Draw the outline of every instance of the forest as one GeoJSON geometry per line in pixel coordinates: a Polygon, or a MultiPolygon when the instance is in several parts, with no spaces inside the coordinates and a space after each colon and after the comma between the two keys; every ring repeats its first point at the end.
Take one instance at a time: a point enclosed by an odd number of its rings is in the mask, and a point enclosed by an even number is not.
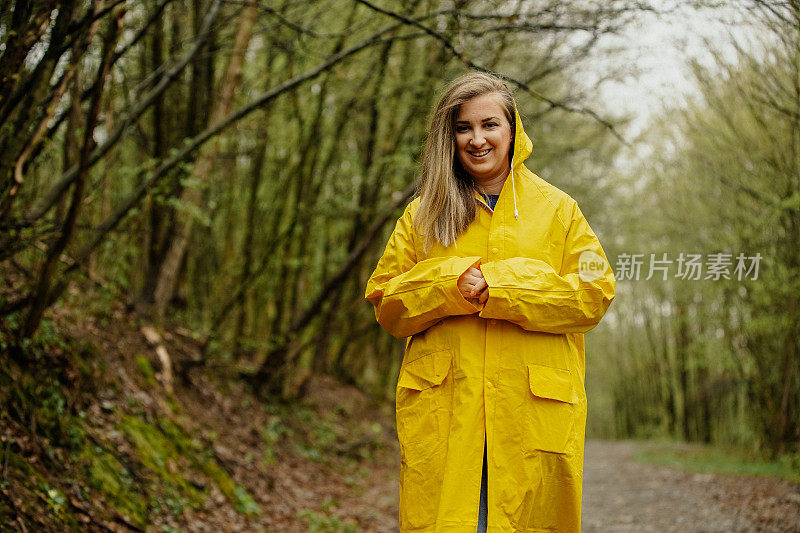
{"type": "Polygon", "coordinates": [[[397,531],[397,450],[393,403],[405,345],[379,326],[363,291],[398,217],[415,193],[432,108],[449,81],[469,70],[497,73],[511,86],[535,149],[526,166],[576,200],[603,246],[617,278],[616,298],[600,324],[586,335],[587,440],[654,443],[736,457],[737,468],[756,463],[782,480],[781,506],[746,515],[766,531],[800,531],[800,3],[795,0],[668,1],[518,0],[4,0],[0,13],[0,531],[397,531]],[[708,41],[705,58],[683,57],[693,90],[651,112],[637,129],[635,112],[607,105],[602,87],[637,77],[636,65],[612,60],[636,45],[636,24],[647,18],[701,16],[721,22],[729,17],[752,38],[708,41]]]}

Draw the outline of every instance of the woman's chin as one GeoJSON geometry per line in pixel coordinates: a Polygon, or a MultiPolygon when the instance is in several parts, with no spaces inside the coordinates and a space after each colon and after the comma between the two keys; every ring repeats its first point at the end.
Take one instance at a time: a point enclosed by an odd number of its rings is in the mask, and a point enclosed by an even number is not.
{"type": "Polygon", "coordinates": [[[474,178],[480,180],[489,179],[497,175],[498,171],[494,166],[490,165],[479,165],[477,166],[472,166],[471,168],[467,169],[474,178]]]}

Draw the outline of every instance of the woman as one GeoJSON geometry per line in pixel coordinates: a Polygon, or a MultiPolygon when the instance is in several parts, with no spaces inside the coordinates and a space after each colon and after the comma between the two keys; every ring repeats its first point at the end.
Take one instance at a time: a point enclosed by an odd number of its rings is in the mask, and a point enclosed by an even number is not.
{"type": "Polygon", "coordinates": [[[454,81],[440,99],[431,121],[418,193],[399,219],[366,289],[366,297],[374,306],[377,321],[394,337],[408,337],[396,391],[397,430],[401,449],[400,532],[488,532],[579,531],[586,408],[583,333],[597,325],[614,297],[615,279],[598,240],[573,199],[523,166],[533,146],[524,129],[509,88],[496,76],[473,72],[454,81]]]}

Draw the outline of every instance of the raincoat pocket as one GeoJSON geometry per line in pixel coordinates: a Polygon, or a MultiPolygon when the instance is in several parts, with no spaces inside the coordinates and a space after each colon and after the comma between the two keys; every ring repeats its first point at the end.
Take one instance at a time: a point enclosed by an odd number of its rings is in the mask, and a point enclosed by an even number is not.
{"type": "Polygon", "coordinates": [[[436,437],[440,437],[445,428],[440,428],[439,418],[451,408],[445,390],[451,388],[442,385],[450,371],[452,360],[451,350],[438,350],[416,356],[413,360],[407,361],[402,365],[396,392],[396,413],[398,438],[402,447],[436,437]]]}
{"type": "Polygon", "coordinates": [[[567,453],[567,449],[573,429],[576,414],[575,405],[577,398],[569,370],[534,364],[527,365],[530,391],[532,395],[525,404],[528,429],[525,440],[527,453],[537,450],[554,453],[567,453]]]}

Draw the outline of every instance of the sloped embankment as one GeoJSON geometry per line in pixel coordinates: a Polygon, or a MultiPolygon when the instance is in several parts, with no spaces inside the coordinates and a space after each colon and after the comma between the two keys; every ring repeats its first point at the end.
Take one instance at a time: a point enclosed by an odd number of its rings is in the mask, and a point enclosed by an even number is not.
{"type": "MultiPolygon", "coordinates": [[[[164,334],[164,342],[176,365],[174,392],[167,393],[161,381],[157,355],[142,334],[136,317],[119,308],[100,316],[85,316],[69,309],[57,308],[34,342],[27,345],[16,362],[6,353],[0,369],[0,531],[389,531],[396,530],[397,449],[391,405],[375,403],[353,387],[344,386],[327,377],[313,379],[307,399],[289,406],[261,401],[223,365],[181,371],[181,361],[195,358],[198,344],[179,326],[164,334]]],[[[6,335],[0,330],[0,348],[7,352],[6,335]]]]}

